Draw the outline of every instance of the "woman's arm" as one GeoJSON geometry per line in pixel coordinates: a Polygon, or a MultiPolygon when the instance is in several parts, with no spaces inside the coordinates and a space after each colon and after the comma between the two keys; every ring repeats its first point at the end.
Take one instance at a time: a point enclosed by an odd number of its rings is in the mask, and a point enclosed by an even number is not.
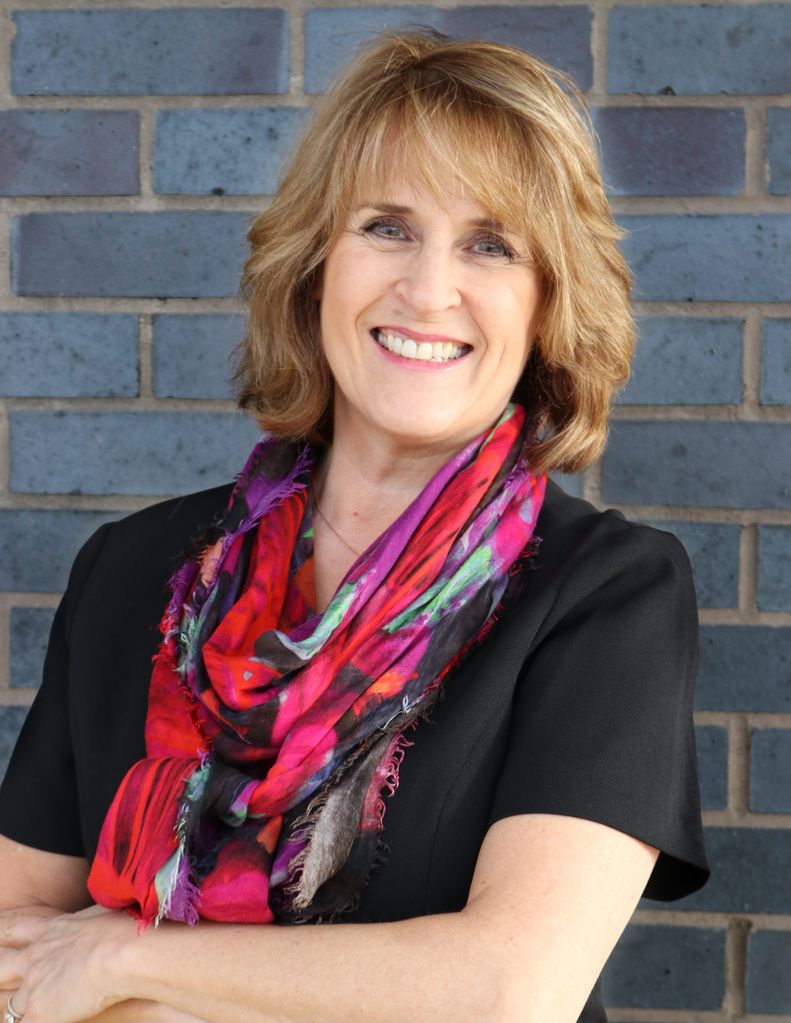
{"type": "Polygon", "coordinates": [[[532,814],[506,818],[493,824],[481,848],[466,908],[460,913],[429,916],[392,923],[269,927],[200,923],[196,929],[170,923],[138,934],[135,922],[115,914],[92,918],[62,917],[54,921],[20,920],[6,929],[3,942],[17,949],[0,952],[0,987],[10,987],[15,976],[21,983],[17,1004],[27,1023],[74,1023],[120,999],[143,998],[224,1023],[271,1023],[400,1023],[407,1008],[411,1022],[575,1023],[600,971],[635,908],[656,860],[658,851],[625,834],[595,822],[556,815],[532,814]]]}
{"type": "MultiPolygon", "coordinates": [[[[86,885],[89,868],[87,861],[81,857],[60,855],[28,847],[0,835],[0,877],[2,881],[0,892],[0,927],[9,928],[17,920],[32,916],[49,918],[79,912],[92,904],[86,885]]],[[[91,1023],[204,1023],[192,1015],[149,1001],[136,1000],[122,1002],[91,1020],[91,1023]]],[[[17,989],[13,983],[9,988],[0,984],[0,992],[11,994],[17,989]]],[[[5,1001],[0,994],[0,1009],[5,1001]]]]}
{"type": "Polygon", "coordinates": [[[84,858],[51,853],[26,846],[0,835],[0,878],[2,882],[0,889],[0,912],[29,908],[50,915],[75,912],[89,906],[92,902],[86,888],[88,865],[84,858]]]}

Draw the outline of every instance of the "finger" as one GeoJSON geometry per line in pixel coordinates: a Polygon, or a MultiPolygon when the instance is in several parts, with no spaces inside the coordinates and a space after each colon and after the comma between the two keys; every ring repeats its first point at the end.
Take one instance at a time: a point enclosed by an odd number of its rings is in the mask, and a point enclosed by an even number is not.
{"type": "Polygon", "coordinates": [[[23,951],[7,950],[0,950],[0,991],[16,990],[23,983],[25,955],[23,951]]]}
{"type": "Polygon", "coordinates": [[[13,911],[0,916],[0,948],[24,948],[39,938],[51,923],[52,918],[35,915],[28,912],[13,911]]]}

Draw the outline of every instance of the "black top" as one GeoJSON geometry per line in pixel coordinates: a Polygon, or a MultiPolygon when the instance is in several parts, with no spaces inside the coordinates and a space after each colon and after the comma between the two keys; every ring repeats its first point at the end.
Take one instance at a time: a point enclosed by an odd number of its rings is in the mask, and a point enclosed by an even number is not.
{"type": "MultiPolygon", "coordinates": [[[[445,678],[444,697],[413,733],[401,768],[399,789],[386,802],[384,837],[390,850],[387,862],[370,881],[349,921],[387,921],[463,909],[478,853],[488,827],[499,818],[528,812],[557,813],[603,822],[661,850],[644,893],[647,898],[674,900],[699,889],[709,877],[702,836],[692,713],[697,654],[697,610],[689,563],[681,544],[671,534],[629,522],[618,511],[601,512],[550,482],[535,532],[542,540],[537,554],[527,562],[521,591],[509,602],[485,640],[445,678]]],[[[0,832],[24,844],[49,851],[92,858],[106,811],[128,766],[144,756],[144,726],[152,659],[160,641],[158,626],[168,595],[166,583],[177,560],[200,530],[227,506],[230,484],[153,505],[97,530],[78,553],[52,627],[42,685],[26,721],[0,791],[0,832]]],[[[588,1023],[605,1020],[597,985],[580,1019],[588,1023]]]]}

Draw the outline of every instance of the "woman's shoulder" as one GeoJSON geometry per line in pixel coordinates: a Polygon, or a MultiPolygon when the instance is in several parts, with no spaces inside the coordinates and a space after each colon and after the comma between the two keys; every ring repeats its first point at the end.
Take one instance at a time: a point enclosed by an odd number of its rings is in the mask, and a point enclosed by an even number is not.
{"type": "Polygon", "coordinates": [[[123,581],[122,590],[125,598],[149,596],[156,603],[160,602],[163,588],[176,566],[190,551],[226,508],[234,484],[229,483],[157,502],[103,525],[86,541],[75,558],[69,578],[69,588],[73,603],[78,594],[90,594],[101,602],[101,593],[116,592],[118,579],[123,581]]]}
{"type": "Polygon", "coordinates": [[[538,544],[529,575],[534,587],[546,587],[552,591],[555,612],[566,609],[593,594],[619,591],[627,586],[638,592],[656,591],[694,606],[696,602],[689,558],[683,546],[673,533],[629,519],[617,509],[601,510],[586,500],[568,495],[555,481],[549,480],[543,505],[536,526],[538,544]]]}
{"type": "Polygon", "coordinates": [[[227,506],[233,486],[232,482],[156,502],[111,523],[112,531],[119,540],[129,543],[140,542],[154,542],[164,538],[168,545],[176,544],[180,541],[184,544],[215,522],[227,506]]]}
{"type": "Polygon", "coordinates": [[[545,499],[536,524],[536,534],[540,539],[540,549],[543,558],[564,561],[612,560],[638,555],[676,558],[685,561],[687,557],[683,546],[673,533],[628,518],[619,510],[610,508],[601,510],[588,501],[568,494],[550,478],[547,483],[545,499]]]}

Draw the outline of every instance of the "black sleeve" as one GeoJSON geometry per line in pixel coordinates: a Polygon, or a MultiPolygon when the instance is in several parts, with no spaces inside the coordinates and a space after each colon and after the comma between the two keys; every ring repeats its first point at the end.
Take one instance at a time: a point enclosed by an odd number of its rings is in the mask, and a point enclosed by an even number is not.
{"type": "Polygon", "coordinates": [[[589,819],[622,830],[661,851],[644,893],[647,898],[673,901],[703,886],[709,873],[703,842],[692,708],[698,649],[697,609],[689,562],[682,545],[669,533],[624,522],[624,527],[583,560],[566,581],[519,679],[509,748],[489,821],[527,812],[555,813],[589,819]]]}
{"type": "Polygon", "coordinates": [[[89,538],[78,553],[71,570],[66,590],[58,606],[52,625],[44,665],[42,682],[21,731],[0,789],[0,833],[22,844],[46,851],[77,856],[84,855],[80,829],[80,813],[73,758],[69,700],[69,636],[73,614],[85,581],[99,553],[110,525],[105,523],[89,538]]]}

